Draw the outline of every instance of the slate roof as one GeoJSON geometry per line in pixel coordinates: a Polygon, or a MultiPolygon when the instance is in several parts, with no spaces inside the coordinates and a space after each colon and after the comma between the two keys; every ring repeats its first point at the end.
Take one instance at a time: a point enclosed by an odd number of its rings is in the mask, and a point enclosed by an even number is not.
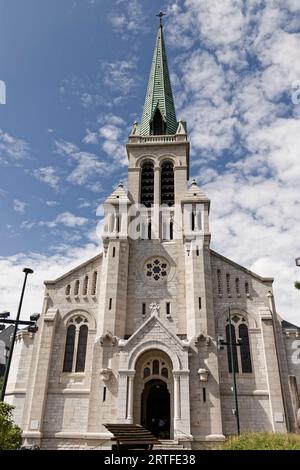
{"type": "Polygon", "coordinates": [[[160,26],[158,31],[148,85],[142,118],[140,128],[140,135],[145,136],[150,136],[150,123],[158,106],[166,125],[166,134],[175,134],[178,126],[175,109],[167,61],[167,57],[162,26],[160,26]]]}

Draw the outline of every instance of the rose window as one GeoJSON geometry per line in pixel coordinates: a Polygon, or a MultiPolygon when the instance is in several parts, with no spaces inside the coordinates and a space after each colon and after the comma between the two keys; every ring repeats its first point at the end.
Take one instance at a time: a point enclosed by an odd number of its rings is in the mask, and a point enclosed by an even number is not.
{"type": "Polygon", "coordinates": [[[147,278],[157,281],[161,280],[166,279],[169,272],[169,265],[165,259],[158,257],[154,257],[147,261],[144,268],[144,271],[147,278]]]}

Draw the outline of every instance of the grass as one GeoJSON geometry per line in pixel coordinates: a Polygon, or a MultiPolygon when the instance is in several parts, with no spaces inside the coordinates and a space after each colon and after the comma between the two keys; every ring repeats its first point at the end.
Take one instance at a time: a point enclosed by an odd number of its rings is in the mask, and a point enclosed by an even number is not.
{"type": "Polygon", "coordinates": [[[222,450],[300,450],[300,434],[276,434],[265,432],[259,433],[245,433],[238,436],[234,436],[229,438],[222,446],[222,450]]]}

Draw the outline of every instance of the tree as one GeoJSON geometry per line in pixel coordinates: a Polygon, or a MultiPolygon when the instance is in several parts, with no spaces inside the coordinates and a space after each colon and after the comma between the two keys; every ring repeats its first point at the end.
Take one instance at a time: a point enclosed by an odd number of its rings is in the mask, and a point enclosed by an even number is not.
{"type": "Polygon", "coordinates": [[[19,448],[21,444],[22,438],[22,430],[17,426],[15,424],[12,418],[12,411],[14,407],[4,402],[0,402],[0,450],[15,450],[19,448]]]}
{"type": "Polygon", "coordinates": [[[300,281],[296,281],[295,284],[294,283],[296,289],[300,290],[300,281]]]}

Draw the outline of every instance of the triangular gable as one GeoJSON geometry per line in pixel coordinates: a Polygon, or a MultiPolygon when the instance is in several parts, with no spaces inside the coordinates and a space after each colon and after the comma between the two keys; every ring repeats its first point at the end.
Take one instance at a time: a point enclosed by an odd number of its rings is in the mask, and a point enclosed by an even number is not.
{"type": "Polygon", "coordinates": [[[142,342],[145,337],[145,333],[148,332],[149,326],[153,326],[156,324],[158,324],[161,330],[165,333],[166,337],[176,344],[181,350],[185,350],[181,340],[168,329],[160,319],[160,318],[155,315],[152,315],[144,322],[126,342],[122,347],[126,350],[130,349],[133,345],[136,346],[140,341],[142,342]]]}

